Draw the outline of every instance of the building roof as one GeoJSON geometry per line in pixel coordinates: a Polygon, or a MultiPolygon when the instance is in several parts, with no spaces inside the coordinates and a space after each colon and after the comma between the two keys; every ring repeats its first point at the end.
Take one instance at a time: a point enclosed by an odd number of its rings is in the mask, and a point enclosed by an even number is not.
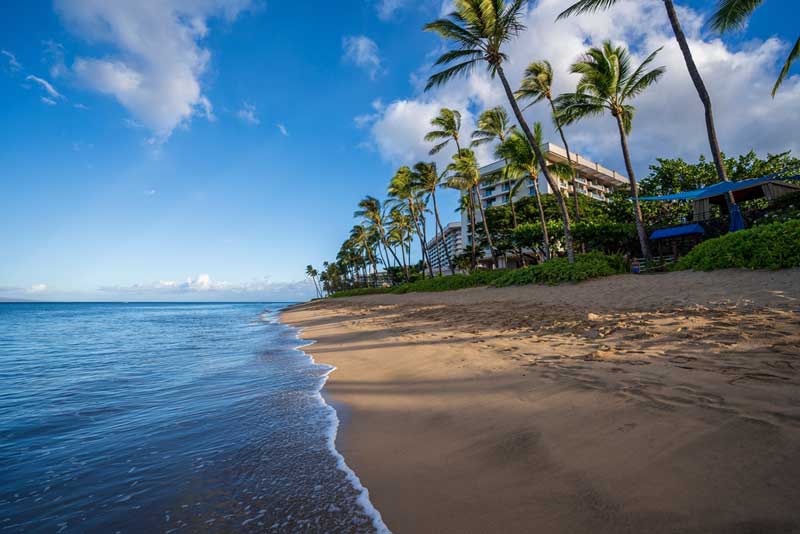
{"type": "MultiPolygon", "coordinates": [[[[570,153],[570,158],[580,174],[611,184],[617,187],[628,184],[628,179],[626,176],[604,167],[576,153],[570,153]]],[[[567,162],[567,154],[565,149],[552,143],[546,142],[540,146],[546,159],[551,162],[567,162]]],[[[502,160],[498,160],[479,169],[482,176],[502,169],[506,163],[502,160]]]]}

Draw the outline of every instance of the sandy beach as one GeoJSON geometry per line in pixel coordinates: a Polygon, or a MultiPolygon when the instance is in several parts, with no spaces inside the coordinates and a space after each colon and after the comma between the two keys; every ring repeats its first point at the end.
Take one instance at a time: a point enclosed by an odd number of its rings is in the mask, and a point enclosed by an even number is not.
{"type": "Polygon", "coordinates": [[[800,269],[772,272],[722,271],[707,273],[684,272],[650,276],[625,275],[560,287],[479,288],[454,292],[375,296],[319,301],[297,306],[283,314],[284,321],[303,329],[302,336],[317,343],[305,348],[318,361],[337,366],[324,389],[328,398],[347,407],[337,446],[362,481],[389,528],[398,533],[468,532],[613,533],[800,533],[800,269]]]}

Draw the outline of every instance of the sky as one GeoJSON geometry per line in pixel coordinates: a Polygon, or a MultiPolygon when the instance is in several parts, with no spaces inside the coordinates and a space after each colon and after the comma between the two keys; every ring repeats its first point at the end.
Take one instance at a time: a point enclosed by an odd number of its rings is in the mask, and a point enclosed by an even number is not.
{"type": "MultiPolygon", "coordinates": [[[[432,118],[443,105],[463,111],[462,136],[467,137],[480,110],[507,103],[497,81],[481,70],[429,92],[422,90],[434,60],[445,48],[437,36],[420,31],[423,24],[451,10],[451,0],[358,0],[291,2],[260,0],[32,0],[0,4],[0,298],[59,300],[304,300],[314,294],[304,266],[332,259],[355,221],[352,216],[359,199],[368,194],[383,198],[388,181],[399,166],[432,159],[423,138],[432,118]]],[[[682,157],[693,162],[707,150],[702,111],[659,0],[625,0],[608,12],[554,21],[570,0],[532,0],[524,17],[528,29],[508,45],[508,76],[517,85],[527,63],[549,58],[555,70],[555,93],[571,90],[576,81],[567,68],[587,47],[609,39],[628,46],[638,60],[663,45],[654,64],[668,67],[661,82],[632,102],[637,108],[630,144],[635,170],[641,179],[658,157],[682,157]]],[[[768,94],[797,31],[791,0],[766,0],[743,31],[719,37],[705,25],[714,1],[677,1],[683,26],[714,103],[720,144],[726,153],[800,151],[800,66],[794,68],[775,99],[768,94]]],[[[618,140],[611,117],[600,117],[567,128],[572,149],[613,169],[623,169],[618,140]]],[[[443,222],[457,221],[455,192],[440,193],[443,222]]],[[[547,138],[554,138],[545,107],[535,106],[526,112],[529,121],[542,120],[547,138]]],[[[478,153],[483,163],[490,163],[491,148],[478,153]]],[[[446,150],[434,159],[442,166],[450,156],[446,150]]]]}

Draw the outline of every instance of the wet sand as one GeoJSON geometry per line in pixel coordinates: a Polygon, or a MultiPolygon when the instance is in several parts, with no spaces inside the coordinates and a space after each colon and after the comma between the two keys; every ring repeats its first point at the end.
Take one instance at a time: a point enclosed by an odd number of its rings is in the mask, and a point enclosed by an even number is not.
{"type": "Polygon", "coordinates": [[[479,288],[454,292],[372,296],[311,302],[285,312],[282,320],[303,329],[303,337],[317,342],[305,349],[319,361],[337,366],[326,386],[326,396],[347,405],[348,417],[339,434],[337,446],[361,479],[389,528],[398,533],[482,533],[501,532],[582,533],[800,533],[800,270],[757,272],[733,270],[708,273],[683,272],[648,276],[626,275],[560,287],[479,288]]]}

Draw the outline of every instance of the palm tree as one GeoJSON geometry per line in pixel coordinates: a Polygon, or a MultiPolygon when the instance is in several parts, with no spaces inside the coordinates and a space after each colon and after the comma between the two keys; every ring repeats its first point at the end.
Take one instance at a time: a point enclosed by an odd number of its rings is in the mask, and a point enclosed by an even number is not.
{"type": "Polygon", "coordinates": [[[520,19],[528,0],[512,0],[508,3],[504,0],[456,0],[456,9],[445,18],[426,24],[423,30],[435,32],[445,39],[453,41],[456,48],[441,55],[434,65],[450,65],[429,77],[426,90],[446,83],[455,76],[468,73],[482,62],[486,63],[492,77],[499,77],[514,115],[533,148],[543,173],[552,190],[560,209],[564,223],[565,245],[570,263],[574,261],[574,252],[568,211],[561,192],[546,166],[544,157],[539,146],[534,146],[533,134],[522,113],[503,69],[503,62],[507,60],[507,55],[501,50],[503,45],[525,28],[520,19]]]}
{"type": "Polygon", "coordinates": [[[318,271],[310,264],[306,268],[306,275],[311,278],[314,284],[317,297],[321,297],[320,287],[317,282],[318,271]]]}
{"type": "MultiPolygon", "coordinates": [[[[516,192],[529,177],[533,180],[533,190],[538,210],[540,223],[543,234],[543,247],[545,260],[550,258],[550,246],[546,220],[538,188],[537,178],[539,171],[538,161],[526,137],[519,133],[515,132],[502,144],[497,147],[496,154],[509,162],[510,173],[519,177],[512,188],[512,192],[516,192]]],[[[536,142],[540,144],[541,135],[541,124],[537,122],[534,126],[534,137],[536,142]]],[[[517,225],[512,195],[511,200],[513,222],[515,229],[517,225]]]]}
{"type": "Polygon", "coordinates": [[[568,124],[589,116],[597,116],[609,111],[617,123],[623,155],[630,184],[636,225],[642,253],[646,258],[650,258],[650,254],[638,197],[638,189],[626,138],[631,132],[635,108],[627,102],[657,82],[665,71],[665,67],[658,67],[649,71],[645,70],[661,49],[654,51],[634,70],[631,64],[631,56],[624,47],[616,47],[609,41],[605,41],[601,48],[593,47],[577,62],[571,66],[571,72],[581,75],[576,92],[563,94],[556,99],[556,105],[560,117],[568,124]]]}
{"type": "Polygon", "coordinates": [[[461,123],[461,115],[459,111],[446,108],[442,108],[438,116],[431,120],[430,124],[436,128],[428,132],[424,137],[425,141],[438,143],[429,151],[430,155],[434,155],[440,151],[452,140],[456,143],[456,152],[460,151],[459,134],[461,123]]]}
{"type": "Polygon", "coordinates": [[[350,238],[360,254],[365,257],[372,267],[374,280],[377,282],[377,261],[374,254],[374,235],[368,228],[363,225],[357,224],[351,229],[350,238]]]}
{"type": "Polygon", "coordinates": [[[367,195],[358,204],[359,209],[354,213],[354,217],[362,217],[377,235],[383,248],[383,256],[385,259],[384,263],[388,268],[389,262],[389,254],[390,252],[394,259],[399,265],[399,260],[394,252],[388,245],[386,239],[386,233],[384,225],[384,208],[380,200],[372,196],[367,195]]]}
{"type": "MultiPolygon", "coordinates": [[[[740,29],[744,28],[747,18],[751,15],[753,11],[763,3],[763,0],[719,0],[718,9],[711,18],[711,25],[713,29],[722,32],[734,29],[740,29]]],[[[793,63],[800,55],[800,38],[799,36],[787,57],[771,92],[773,98],[786,77],[793,63]]]]}
{"type": "MultiPolygon", "coordinates": [[[[473,151],[469,149],[461,149],[461,151],[453,157],[453,162],[447,167],[450,174],[449,181],[452,185],[450,186],[469,192],[473,199],[473,204],[477,203],[481,214],[484,229],[488,242],[493,266],[498,266],[495,250],[491,234],[489,230],[484,208],[479,196],[478,189],[482,180],[477,164],[477,160],[473,151]]],[[[476,236],[473,222],[472,235],[473,247],[474,247],[476,236]]]]}
{"type": "MultiPolygon", "coordinates": [[[[448,265],[452,273],[453,270],[452,259],[446,242],[444,238],[444,231],[440,219],[436,197],[436,189],[442,185],[443,173],[439,174],[435,163],[418,162],[414,167],[415,185],[429,197],[432,199],[434,211],[437,234],[441,236],[443,248],[448,260],[448,265]]],[[[439,260],[439,274],[442,274],[441,266],[442,262],[439,260]]]]}
{"type": "Polygon", "coordinates": [[[580,220],[578,192],[576,181],[576,174],[572,160],[570,150],[560,121],[557,115],[552,94],[553,73],[551,64],[546,60],[531,63],[527,68],[519,90],[515,94],[519,100],[531,99],[531,105],[546,99],[550,105],[553,121],[558,131],[566,152],[568,163],[571,170],[571,183],[573,190],[574,210],[576,223],[580,220]]]}
{"type": "MultiPolygon", "coordinates": [[[[665,6],[670,23],[687,67],[688,71],[701,101],[704,107],[707,135],[718,178],[722,181],[728,181],[727,175],[722,155],[717,138],[714,121],[711,99],[696,65],[676,12],[673,0],[662,0],[665,6]]],[[[609,8],[616,4],[618,0],[579,0],[558,15],[557,20],[570,16],[609,8]]],[[[736,203],[731,192],[726,196],[729,212],[736,203]]]]}
{"type": "Polygon", "coordinates": [[[417,200],[415,195],[414,178],[413,171],[407,166],[402,166],[395,174],[391,180],[388,191],[390,197],[395,199],[398,203],[405,203],[408,209],[419,239],[423,261],[428,264],[430,275],[433,276],[433,272],[432,267],[428,259],[426,244],[423,237],[423,233],[420,229],[420,216],[417,205],[417,200]]]}
{"type": "Polygon", "coordinates": [[[503,107],[497,106],[481,113],[478,119],[477,124],[478,129],[472,132],[472,141],[470,145],[474,147],[495,141],[503,142],[516,128],[515,125],[509,123],[508,115],[503,107]]]}
{"type": "Polygon", "coordinates": [[[410,245],[411,237],[413,230],[410,218],[399,205],[390,209],[387,230],[387,241],[392,247],[400,246],[402,263],[406,281],[409,281],[409,268],[406,259],[406,250],[410,245]]]}

